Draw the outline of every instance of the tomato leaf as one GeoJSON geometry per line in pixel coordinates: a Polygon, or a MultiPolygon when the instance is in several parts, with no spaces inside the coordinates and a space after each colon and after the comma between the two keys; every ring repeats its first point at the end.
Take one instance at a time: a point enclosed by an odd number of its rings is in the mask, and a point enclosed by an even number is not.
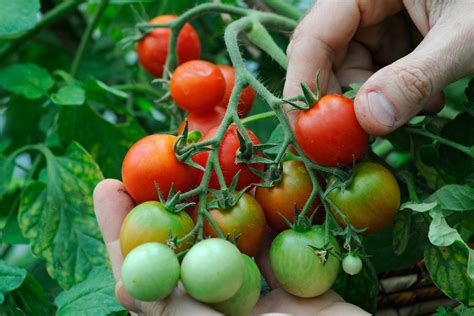
{"type": "Polygon", "coordinates": [[[85,91],[79,86],[75,84],[71,83],[59,89],[59,91],[51,96],[51,100],[58,105],[82,105],[85,101],[85,91]]]}
{"type": "Polygon", "coordinates": [[[57,316],[65,315],[72,316],[74,315],[81,316],[86,316],[107,315],[113,312],[125,310],[118,302],[115,296],[115,281],[112,272],[108,269],[104,267],[97,267],[92,270],[88,276],[87,279],[68,290],[61,293],[55,298],[55,303],[58,307],[57,316]]]}
{"type": "Polygon", "coordinates": [[[94,266],[106,264],[105,248],[93,213],[92,196],[94,187],[103,177],[97,165],[86,151],[78,143],[72,143],[64,156],[57,157],[45,147],[37,147],[46,157],[47,164],[44,181],[33,181],[26,186],[22,193],[18,218],[23,235],[31,240],[32,251],[46,260],[47,268],[50,275],[57,280],[63,288],[68,288],[73,284],[83,280],[94,266]]]}
{"type": "Polygon", "coordinates": [[[398,256],[404,253],[407,247],[410,236],[411,224],[411,214],[407,212],[399,212],[396,216],[394,221],[393,232],[393,240],[392,245],[394,253],[398,256]]]}
{"type": "Polygon", "coordinates": [[[0,303],[3,303],[5,296],[5,294],[16,289],[21,286],[25,278],[27,273],[25,269],[19,268],[15,266],[11,265],[4,261],[0,259],[0,303]]]}
{"type": "Polygon", "coordinates": [[[400,210],[404,210],[409,209],[413,211],[423,213],[423,212],[427,212],[431,210],[439,204],[437,202],[425,203],[421,203],[405,202],[407,203],[403,203],[400,207],[400,210]]]}
{"type": "Polygon", "coordinates": [[[15,94],[21,95],[29,99],[37,99],[45,96],[54,84],[53,78],[50,75],[45,69],[33,64],[14,64],[0,70],[0,86],[5,90],[15,94]]]}
{"type": "Polygon", "coordinates": [[[438,201],[442,209],[446,210],[455,211],[470,211],[474,210],[474,188],[466,186],[455,184],[446,185],[437,190],[433,195],[428,198],[429,201],[438,201]]]}
{"type": "Polygon", "coordinates": [[[40,0],[17,0],[13,1],[9,0],[0,0],[0,36],[10,35],[13,34],[31,29],[36,25],[37,18],[40,8],[40,0]]]}
{"type": "Polygon", "coordinates": [[[432,222],[430,224],[428,236],[431,243],[436,246],[450,246],[454,241],[462,239],[457,230],[453,228],[448,225],[444,216],[441,209],[438,208],[429,212],[432,218],[432,222]]]}

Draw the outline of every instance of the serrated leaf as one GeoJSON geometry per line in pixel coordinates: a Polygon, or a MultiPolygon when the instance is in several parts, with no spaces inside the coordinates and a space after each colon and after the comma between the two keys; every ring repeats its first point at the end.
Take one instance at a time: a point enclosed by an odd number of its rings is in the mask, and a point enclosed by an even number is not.
{"type": "Polygon", "coordinates": [[[115,281],[112,272],[108,269],[104,267],[98,267],[91,271],[86,280],[76,285],[70,289],[59,294],[55,299],[55,303],[58,307],[57,315],[78,316],[96,316],[107,315],[110,313],[125,310],[118,302],[115,296],[115,281]]]}
{"type": "Polygon", "coordinates": [[[446,210],[455,211],[470,211],[474,210],[474,188],[467,186],[455,184],[450,184],[442,187],[438,190],[431,196],[426,200],[431,201],[438,201],[442,209],[446,210]]]}
{"type": "Polygon", "coordinates": [[[400,207],[400,210],[404,210],[409,209],[413,211],[423,213],[423,212],[427,212],[431,210],[439,204],[437,202],[425,203],[421,203],[405,202],[407,203],[403,203],[400,207]]]}
{"type": "Polygon", "coordinates": [[[59,91],[51,96],[51,100],[58,105],[82,105],[85,101],[85,91],[79,86],[73,83],[68,84],[59,89],[59,91]]]}
{"type": "Polygon", "coordinates": [[[64,156],[55,156],[45,147],[41,147],[41,151],[45,156],[47,164],[45,175],[45,182],[33,181],[23,190],[20,203],[19,218],[20,227],[24,236],[30,239],[33,253],[45,259],[48,272],[63,288],[68,288],[74,284],[83,280],[95,265],[105,265],[107,261],[103,241],[93,211],[92,193],[95,186],[103,177],[99,168],[90,155],[77,143],[72,143],[64,156]]]}
{"type": "Polygon", "coordinates": [[[0,304],[4,302],[5,294],[16,289],[21,286],[25,278],[27,273],[25,269],[19,268],[15,266],[11,265],[4,261],[0,259],[0,304]]]}
{"type": "Polygon", "coordinates": [[[0,0],[0,36],[10,35],[13,34],[31,29],[36,25],[37,18],[40,8],[40,0],[17,0],[13,1],[9,0],[0,0]]]}
{"type": "Polygon", "coordinates": [[[45,69],[33,64],[14,64],[0,70],[0,86],[5,90],[15,94],[21,95],[29,99],[37,99],[46,95],[54,84],[53,78],[50,75],[45,69]]]}

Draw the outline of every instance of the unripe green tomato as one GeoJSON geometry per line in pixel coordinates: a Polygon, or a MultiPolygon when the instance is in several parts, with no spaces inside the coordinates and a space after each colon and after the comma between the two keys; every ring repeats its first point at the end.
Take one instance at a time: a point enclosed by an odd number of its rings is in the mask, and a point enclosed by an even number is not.
{"type": "Polygon", "coordinates": [[[238,291],[244,281],[245,265],[239,250],[230,242],[219,238],[210,238],[202,241],[194,245],[185,256],[181,265],[181,280],[188,294],[199,301],[207,303],[214,303],[221,302],[230,298],[238,291]]]}
{"type": "Polygon", "coordinates": [[[224,301],[212,305],[216,310],[230,316],[248,315],[258,301],[260,295],[261,285],[261,276],[257,265],[249,256],[242,254],[245,264],[245,274],[243,283],[237,292],[230,298],[224,301]]]}
{"type": "Polygon", "coordinates": [[[355,275],[361,272],[363,264],[361,259],[359,256],[351,255],[353,254],[349,254],[343,259],[342,264],[343,271],[350,275],[355,275]]]}
{"type": "Polygon", "coordinates": [[[128,294],[139,300],[148,301],[160,300],[168,296],[176,286],[179,280],[180,269],[178,260],[175,253],[167,246],[163,244],[153,242],[143,244],[135,248],[128,254],[123,263],[121,273],[121,277],[125,288],[128,294]]]}

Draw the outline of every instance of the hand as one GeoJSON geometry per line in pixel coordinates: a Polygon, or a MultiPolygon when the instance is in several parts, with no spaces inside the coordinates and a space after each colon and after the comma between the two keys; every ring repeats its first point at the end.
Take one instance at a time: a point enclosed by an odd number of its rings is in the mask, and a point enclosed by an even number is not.
{"type": "MultiPolygon", "coordinates": [[[[312,86],[317,70],[320,70],[322,92],[340,92],[342,86],[355,82],[364,82],[355,99],[355,111],[360,124],[370,135],[380,135],[387,134],[405,123],[422,110],[425,114],[435,113],[440,110],[444,102],[442,91],[447,84],[474,72],[474,2],[465,0],[440,1],[430,0],[318,0],[296,29],[288,49],[289,64],[283,96],[288,97],[300,94],[300,82],[305,82],[312,86]],[[418,42],[415,26],[424,38],[415,49],[411,43],[418,42]]],[[[290,118],[294,122],[295,114],[290,114],[290,118]]]]}
{"type": "MultiPolygon", "coordinates": [[[[181,283],[171,295],[162,301],[150,302],[140,302],[127,294],[120,279],[120,272],[123,259],[120,248],[119,232],[124,218],[135,205],[120,181],[111,179],[106,179],[99,183],[94,192],[94,207],[99,226],[109,255],[116,283],[116,295],[120,303],[129,310],[147,315],[174,315],[178,316],[193,315],[221,315],[208,306],[196,301],[187,295],[181,283]]],[[[342,298],[335,293],[330,291],[321,296],[311,299],[303,299],[290,295],[278,287],[262,298],[254,309],[253,314],[257,315],[265,313],[286,313],[296,315],[345,315],[349,316],[370,315],[356,306],[344,302],[342,298]]],[[[259,261],[261,270],[267,279],[272,279],[267,256],[271,238],[267,238],[259,261]]],[[[275,280],[270,283],[275,285],[275,280]]]]}

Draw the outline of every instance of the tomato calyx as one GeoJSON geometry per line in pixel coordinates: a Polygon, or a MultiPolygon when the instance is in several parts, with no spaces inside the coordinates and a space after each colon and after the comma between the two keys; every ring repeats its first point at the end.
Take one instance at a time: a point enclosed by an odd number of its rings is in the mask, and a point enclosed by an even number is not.
{"type": "Polygon", "coordinates": [[[195,204],[194,202],[184,203],[179,203],[179,202],[181,198],[181,194],[179,191],[175,193],[174,190],[174,185],[172,182],[170,189],[167,200],[165,199],[156,181],[154,182],[159,198],[160,202],[168,212],[174,213],[176,214],[182,211],[188,207],[193,205],[195,204]]]}
{"type": "Polygon", "coordinates": [[[341,260],[341,254],[335,249],[331,246],[329,242],[328,242],[322,247],[316,247],[312,245],[308,244],[307,246],[313,250],[315,255],[320,259],[322,264],[324,265],[328,260],[330,255],[332,255],[338,259],[339,260],[341,260]]]}
{"type": "Polygon", "coordinates": [[[235,206],[243,195],[250,187],[247,187],[240,191],[236,191],[236,187],[238,182],[239,174],[240,176],[240,170],[233,179],[230,186],[222,190],[208,189],[212,194],[213,198],[207,205],[207,209],[213,209],[218,208],[224,210],[229,209],[235,206]]]}
{"type": "Polygon", "coordinates": [[[198,142],[202,135],[199,131],[193,131],[189,134],[188,125],[187,120],[182,134],[178,136],[174,144],[174,151],[177,159],[183,163],[200,170],[204,172],[205,170],[202,166],[196,163],[192,158],[195,154],[206,151],[209,151],[210,149],[204,146],[200,146],[198,142]],[[188,142],[191,138],[192,142],[188,142]]]}
{"type": "Polygon", "coordinates": [[[236,130],[236,134],[238,138],[240,144],[236,154],[236,163],[241,164],[245,164],[249,165],[254,164],[273,164],[274,162],[273,160],[260,156],[259,153],[261,153],[263,149],[275,146],[274,144],[259,144],[255,145],[254,143],[249,140],[245,139],[242,135],[239,130],[236,130]]]}
{"type": "Polygon", "coordinates": [[[280,161],[280,163],[271,165],[264,171],[254,170],[252,171],[260,177],[265,182],[256,184],[254,185],[256,186],[268,188],[273,187],[277,185],[282,181],[283,171],[283,165],[280,161]]]}

